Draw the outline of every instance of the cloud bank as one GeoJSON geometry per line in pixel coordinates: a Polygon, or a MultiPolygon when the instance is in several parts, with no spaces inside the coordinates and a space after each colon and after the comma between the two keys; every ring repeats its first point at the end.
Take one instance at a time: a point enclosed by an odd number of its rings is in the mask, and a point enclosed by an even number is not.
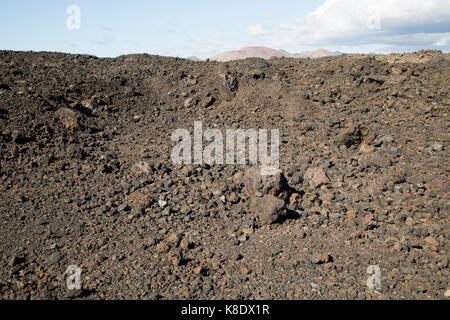
{"type": "Polygon", "coordinates": [[[280,48],[295,49],[310,47],[318,47],[341,48],[351,51],[365,51],[369,50],[386,51],[410,51],[425,48],[435,48],[448,52],[450,35],[450,0],[327,0],[324,4],[304,17],[292,23],[270,27],[263,24],[252,25],[247,28],[247,32],[250,37],[259,37],[264,36],[267,45],[280,48]]]}

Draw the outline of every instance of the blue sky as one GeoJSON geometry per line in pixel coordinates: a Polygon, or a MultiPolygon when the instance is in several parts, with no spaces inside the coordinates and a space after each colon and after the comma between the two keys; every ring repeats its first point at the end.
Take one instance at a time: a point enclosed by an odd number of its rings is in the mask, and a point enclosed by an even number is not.
{"type": "Polygon", "coordinates": [[[346,52],[375,52],[412,51],[422,49],[437,49],[448,52],[450,43],[450,0],[313,0],[309,1],[291,0],[270,1],[266,0],[229,0],[225,1],[207,0],[130,0],[126,1],[114,0],[42,0],[38,1],[22,0],[0,0],[0,49],[11,50],[53,51],[91,54],[103,57],[112,57],[129,53],[147,53],[182,57],[195,56],[205,58],[221,52],[247,46],[259,45],[296,52],[304,51],[321,47],[346,52]],[[66,22],[70,15],[66,11],[71,4],[80,7],[80,29],[68,30],[66,22]]]}

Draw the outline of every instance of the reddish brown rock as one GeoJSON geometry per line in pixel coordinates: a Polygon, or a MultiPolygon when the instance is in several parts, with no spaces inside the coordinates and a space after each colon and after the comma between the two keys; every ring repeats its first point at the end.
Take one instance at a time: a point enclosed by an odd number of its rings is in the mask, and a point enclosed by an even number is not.
{"type": "Polygon", "coordinates": [[[315,167],[317,168],[310,168],[306,171],[305,176],[305,181],[307,181],[311,187],[316,188],[321,186],[322,185],[329,183],[329,179],[323,169],[319,167],[315,167]]]}
{"type": "Polygon", "coordinates": [[[271,195],[265,195],[263,198],[256,197],[252,200],[251,207],[252,211],[257,214],[262,225],[268,225],[273,223],[280,219],[285,210],[286,206],[284,201],[275,197],[271,195]]]}
{"type": "Polygon", "coordinates": [[[354,145],[360,145],[363,140],[364,136],[367,135],[368,131],[367,129],[360,125],[351,125],[351,126],[345,129],[335,137],[335,143],[339,146],[346,145],[344,146],[350,147],[354,145]]]}
{"type": "Polygon", "coordinates": [[[265,195],[271,195],[284,200],[288,200],[290,193],[290,188],[288,184],[284,175],[281,170],[277,171],[275,175],[261,175],[261,167],[252,167],[246,170],[244,177],[244,181],[245,191],[246,195],[250,198],[257,197],[262,197],[265,195]]]}
{"type": "Polygon", "coordinates": [[[75,129],[79,127],[79,118],[77,113],[73,110],[66,108],[62,108],[57,111],[57,115],[59,120],[62,124],[64,126],[68,129],[75,129]]]}

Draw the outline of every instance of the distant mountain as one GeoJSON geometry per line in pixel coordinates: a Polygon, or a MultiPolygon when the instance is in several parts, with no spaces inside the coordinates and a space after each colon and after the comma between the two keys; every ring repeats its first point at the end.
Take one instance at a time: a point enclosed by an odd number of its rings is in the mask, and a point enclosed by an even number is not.
{"type": "Polygon", "coordinates": [[[300,53],[297,53],[292,55],[293,57],[302,58],[318,58],[330,56],[335,56],[342,55],[342,53],[338,51],[332,52],[322,48],[312,51],[308,51],[300,53]]]}
{"type": "Polygon", "coordinates": [[[325,49],[318,49],[314,51],[305,52],[299,53],[290,53],[285,50],[278,50],[265,47],[247,47],[238,50],[225,52],[217,55],[210,58],[212,60],[224,62],[255,57],[266,59],[269,59],[273,57],[281,57],[304,58],[317,58],[329,56],[335,56],[343,54],[339,52],[332,52],[325,49]]]}
{"type": "Polygon", "coordinates": [[[193,61],[198,61],[196,62],[203,61],[201,59],[195,56],[190,56],[192,57],[188,57],[185,59],[193,61]]]}
{"type": "Polygon", "coordinates": [[[225,52],[217,55],[210,58],[210,60],[220,61],[224,62],[234,60],[244,59],[252,57],[257,57],[265,59],[269,59],[272,57],[283,57],[291,54],[283,50],[277,50],[269,48],[263,47],[249,47],[243,48],[238,50],[225,52]]]}

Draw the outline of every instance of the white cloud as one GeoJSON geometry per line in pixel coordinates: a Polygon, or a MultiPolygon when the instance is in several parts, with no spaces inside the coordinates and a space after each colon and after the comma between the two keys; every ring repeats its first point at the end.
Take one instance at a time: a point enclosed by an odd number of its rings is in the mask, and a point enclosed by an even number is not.
{"type": "MultiPolygon", "coordinates": [[[[292,48],[308,46],[312,47],[325,46],[331,47],[348,46],[358,46],[376,44],[387,46],[393,46],[398,45],[414,47],[440,45],[445,47],[449,43],[445,41],[450,35],[450,0],[338,0],[327,0],[323,5],[303,18],[289,24],[281,25],[273,29],[270,33],[272,39],[271,45],[279,47],[292,48]]],[[[255,27],[253,31],[259,31],[255,27]]]]}
{"type": "Polygon", "coordinates": [[[249,35],[252,36],[258,36],[265,35],[267,32],[262,24],[255,24],[253,25],[249,25],[246,30],[249,35]]]}
{"type": "MultiPolygon", "coordinates": [[[[206,38],[199,37],[193,40],[192,52],[199,57],[208,57],[221,52],[238,49],[245,46],[264,46],[296,52],[300,52],[319,48],[319,47],[351,53],[361,53],[376,52],[381,53],[415,51],[422,49],[438,49],[448,53],[450,46],[450,0],[326,0],[322,5],[302,18],[279,25],[275,25],[274,19],[269,19],[272,15],[269,11],[261,17],[261,22],[247,26],[244,33],[240,30],[234,33],[226,31],[213,34],[206,38]]],[[[286,16],[290,16],[293,12],[286,12],[286,16]]]]}
{"type": "Polygon", "coordinates": [[[448,38],[443,38],[439,40],[434,44],[439,47],[448,46],[448,43],[450,39],[450,37],[446,37],[448,38]]]}
{"type": "Polygon", "coordinates": [[[172,26],[176,26],[180,25],[180,21],[175,19],[170,19],[166,21],[166,24],[172,26]]]}

